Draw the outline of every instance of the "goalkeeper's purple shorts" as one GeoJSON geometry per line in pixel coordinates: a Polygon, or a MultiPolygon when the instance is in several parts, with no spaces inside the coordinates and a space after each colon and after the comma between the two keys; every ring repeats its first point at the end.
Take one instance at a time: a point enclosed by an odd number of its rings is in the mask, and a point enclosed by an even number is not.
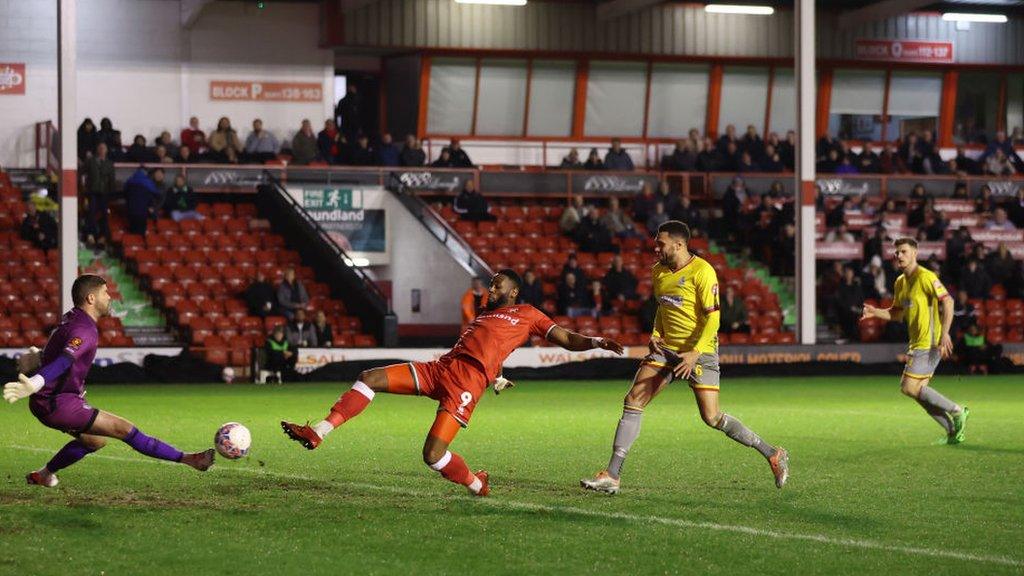
{"type": "Polygon", "coordinates": [[[33,415],[43,424],[49,427],[74,436],[87,432],[91,427],[100,411],[92,407],[78,394],[62,393],[50,396],[31,395],[29,406],[33,415]]]}

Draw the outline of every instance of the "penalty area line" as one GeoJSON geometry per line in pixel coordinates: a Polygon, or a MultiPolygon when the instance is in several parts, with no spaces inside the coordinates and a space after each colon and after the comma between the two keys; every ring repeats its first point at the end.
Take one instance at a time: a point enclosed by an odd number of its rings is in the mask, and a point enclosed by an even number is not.
{"type": "MultiPolygon", "coordinates": [[[[617,520],[639,523],[656,524],[689,529],[700,529],[772,539],[811,542],[835,546],[896,553],[912,556],[918,556],[988,563],[1016,567],[1024,567],[1024,561],[1010,557],[911,546],[864,539],[838,537],[822,534],[787,532],[745,526],[686,520],[677,518],[595,510],[569,506],[549,505],[489,498],[474,499],[483,506],[539,513],[558,513],[583,517],[617,520]]],[[[414,490],[400,487],[324,479],[305,475],[250,468],[216,467],[211,470],[244,474],[324,483],[340,487],[414,497],[437,499],[437,493],[414,490]]],[[[122,462],[178,466],[176,463],[150,459],[144,457],[130,458],[99,454],[90,454],[88,459],[101,459],[122,462]]],[[[12,449],[40,453],[53,453],[53,449],[15,445],[8,445],[12,449]]]]}

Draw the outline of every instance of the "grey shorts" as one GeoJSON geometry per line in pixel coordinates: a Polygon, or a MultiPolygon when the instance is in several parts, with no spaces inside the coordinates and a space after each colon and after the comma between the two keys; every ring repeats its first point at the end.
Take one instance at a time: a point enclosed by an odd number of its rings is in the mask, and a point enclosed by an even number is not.
{"type": "Polygon", "coordinates": [[[941,350],[937,347],[933,347],[929,349],[915,349],[911,350],[907,353],[908,359],[904,371],[904,375],[916,378],[929,378],[933,375],[941,360],[941,350]]]}
{"type": "MultiPolygon", "coordinates": [[[[718,390],[720,386],[720,370],[718,354],[701,354],[689,378],[690,387],[696,389],[703,389],[718,390]]],[[[672,369],[679,363],[679,357],[669,352],[649,353],[641,363],[663,368],[672,369]]]]}

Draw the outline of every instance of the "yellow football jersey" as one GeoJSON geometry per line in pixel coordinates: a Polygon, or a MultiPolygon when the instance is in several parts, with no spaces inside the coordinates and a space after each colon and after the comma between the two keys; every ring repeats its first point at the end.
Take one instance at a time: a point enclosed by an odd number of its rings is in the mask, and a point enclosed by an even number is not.
{"type": "Polygon", "coordinates": [[[653,290],[658,303],[654,334],[661,337],[669,347],[683,352],[695,349],[702,353],[709,354],[717,353],[718,347],[717,333],[701,342],[701,333],[709,314],[719,310],[719,292],[717,276],[713,267],[705,260],[694,255],[690,261],[676,272],[659,263],[653,267],[653,290]]]}
{"type": "Polygon", "coordinates": [[[909,345],[911,350],[932,348],[938,345],[941,332],[939,309],[939,300],[949,295],[947,291],[935,273],[919,264],[910,276],[902,274],[896,279],[894,289],[893,310],[902,311],[909,333],[909,345]]]}

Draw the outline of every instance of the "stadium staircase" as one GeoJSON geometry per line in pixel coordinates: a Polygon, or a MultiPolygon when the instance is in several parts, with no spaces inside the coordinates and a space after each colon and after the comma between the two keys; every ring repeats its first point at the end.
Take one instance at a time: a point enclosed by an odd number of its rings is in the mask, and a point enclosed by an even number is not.
{"type": "MultiPolygon", "coordinates": [[[[557,315],[556,305],[557,285],[562,267],[570,253],[576,253],[579,265],[590,279],[601,279],[609,268],[616,253],[608,252],[595,254],[580,252],[575,241],[561,234],[558,222],[564,204],[527,199],[497,200],[492,204],[492,214],[499,219],[495,222],[462,222],[451,206],[449,198],[434,202],[433,208],[492,269],[512,268],[521,273],[532,268],[542,282],[544,296],[543,309],[561,325],[586,332],[599,332],[619,338],[626,345],[645,345],[650,335],[642,331],[638,314],[639,300],[628,301],[623,305],[615,301],[611,313],[593,317],[571,318],[557,315]]],[[[750,334],[720,334],[722,344],[782,344],[795,342],[795,334],[784,330],[783,302],[792,314],[793,294],[759,266],[740,268],[737,261],[703,238],[694,238],[690,245],[715,267],[721,283],[733,286],[744,299],[749,316],[750,334]]],[[[652,261],[653,243],[646,229],[637,223],[638,238],[621,239],[618,243],[624,265],[638,280],[638,293],[651,293],[649,269],[652,261]]],[[[534,345],[547,345],[542,339],[534,338],[534,345]]]]}

